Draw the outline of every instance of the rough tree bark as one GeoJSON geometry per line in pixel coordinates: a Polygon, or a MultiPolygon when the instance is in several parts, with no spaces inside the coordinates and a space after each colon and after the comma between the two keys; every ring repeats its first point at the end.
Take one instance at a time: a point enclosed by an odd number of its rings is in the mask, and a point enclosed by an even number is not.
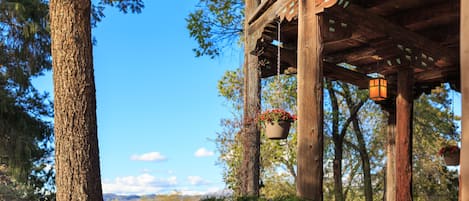
{"type": "MultiPolygon", "coordinates": [[[[336,201],[344,201],[343,187],[342,178],[342,170],[343,148],[343,140],[345,135],[339,135],[339,106],[337,98],[335,94],[335,90],[333,88],[331,81],[327,80],[326,83],[326,87],[328,91],[331,103],[332,109],[332,134],[334,145],[334,158],[333,167],[334,189],[334,196],[336,201]]],[[[343,129],[347,129],[344,124],[343,129]]]]}
{"type": "Polygon", "coordinates": [[[52,46],[54,91],[54,119],[56,170],[57,201],[98,201],[103,200],[100,173],[99,155],[97,133],[95,88],[92,51],[90,18],[91,4],[90,0],[50,0],[50,11],[52,46]]]}

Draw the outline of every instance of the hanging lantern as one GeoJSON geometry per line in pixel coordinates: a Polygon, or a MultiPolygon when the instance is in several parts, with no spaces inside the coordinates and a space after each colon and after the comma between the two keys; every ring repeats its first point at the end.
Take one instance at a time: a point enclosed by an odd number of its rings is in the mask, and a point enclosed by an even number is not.
{"type": "Polygon", "coordinates": [[[371,78],[369,82],[369,96],[372,100],[377,101],[381,101],[386,99],[387,97],[387,81],[383,78],[371,78]]]}

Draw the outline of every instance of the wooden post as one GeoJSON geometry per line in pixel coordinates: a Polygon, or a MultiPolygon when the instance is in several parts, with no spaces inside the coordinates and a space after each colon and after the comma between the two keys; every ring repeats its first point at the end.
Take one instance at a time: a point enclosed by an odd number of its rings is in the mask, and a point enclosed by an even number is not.
{"type": "MultiPolygon", "coordinates": [[[[242,134],[243,151],[243,155],[241,171],[241,194],[244,196],[259,196],[259,180],[260,170],[259,166],[260,158],[260,130],[256,119],[260,111],[260,74],[258,68],[258,57],[249,53],[253,50],[249,50],[250,44],[257,42],[256,39],[251,36],[245,35],[245,52],[244,75],[244,122],[243,126],[244,126],[242,134]]],[[[248,0],[246,3],[246,13],[251,13],[255,9],[253,0],[248,0]]],[[[246,20],[250,18],[247,16],[246,20]]],[[[247,31],[247,24],[245,28],[247,31]]]]}
{"type": "Polygon", "coordinates": [[[319,24],[319,17],[315,12],[315,1],[299,0],[298,31],[298,69],[297,73],[298,87],[298,135],[297,166],[298,170],[296,182],[298,196],[309,200],[322,201],[323,197],[322,189],[323,171],[323,101],[322,84],[323,80],[322,69],[322,61],[321,57],[322,51],[322,45],[319,24]]]}
{"type": "Polygon", "coordinates": [[[395,104],[391,104],[389,107],[385,108],[388,113],[387,137],[386,150],[387,161],[386,162],[386,168],[385,201],[396,201],[396,161],[395,156],[396,156],[395,152],[396,140],[396,108],[395,104]]]}
{"type": "Polygon", "coordinates": [[[469,200],[469,133],[469,80],[466,78],[469,78],[469,1],[465,0],[461,0],[460,3],[461,12],[460,17],[460,65],[461,72],[460,74],[462,99],[461,103],[462,113],[461,126],[462,136],[460,158],[460,196],[459,200],[464,201],[469,200]]]}
{"type": "Polygon", "coordinates": [[[396,201],[412,201],[412,122],[413,100],[412,90],[413,88],[413,71],[410,69],[403,69],[398,72],[397,92],[396,105],[396,162],[396,201]]]}

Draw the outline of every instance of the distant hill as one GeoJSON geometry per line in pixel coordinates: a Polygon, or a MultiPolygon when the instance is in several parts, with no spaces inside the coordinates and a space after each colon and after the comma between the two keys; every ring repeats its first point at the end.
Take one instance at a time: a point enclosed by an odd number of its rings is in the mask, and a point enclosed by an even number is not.
{"type": "MultiPolygon", "coordinates": [[[[112,201],[116,200],[121,201],[139,201],[143,198],[150,198],[151,201],[153,201],[156,197],[156,200],[173,200],[175,195],[176,194],[164,194],[156,196],[156,194],[144,195],[145,196],[131,195],[119,195],[110,193],[108,194],[104,194],[103,197],[104,201],[112,201]],[[171,197],[173,198],[168,198],[171,197]]],[[[232,196],[232,191],[230,190],[225,189],[217,192],[210,193],[203,195],[185,195],[177,194],[176,196],[180,195],[179,196],[177,200],[176,198],[177,201],[181,200],[188,201],[197,201],[201,199],[202,198],[217,198],[228,197],[232,196]]]]}
{"type": "MultiPolygon", "coordinates": [[[[155,198],[156,195],[144,195],[146,196],[130,195],[126,196],[124,195],[108,194],[104,194],[103,197],[104,201],[112,201],[116,200],[121,201],[139,201],[144,197],[151,198],[151,199],[155,198]]],[[[186,195],[181,195],[181,201],[182,200],[191,200],[189,201],[196,200],[200,200],[201,196],[196,195],[192,196],[186,195]]],[[[176,200],[180,200],[180,199],[178,199],[176,200]]],[[[158,198],[157,200],[159,200],[158,198]]]]}
{"type": "Polygon", "coordinates": [[[104,194],[103,197],[104,201],[111,201],[115,200],[124,201],[136,201],[140,200],[141,197],[136,195],[130,195],[126,196],[124,195],[108,194],[104,194]]]}

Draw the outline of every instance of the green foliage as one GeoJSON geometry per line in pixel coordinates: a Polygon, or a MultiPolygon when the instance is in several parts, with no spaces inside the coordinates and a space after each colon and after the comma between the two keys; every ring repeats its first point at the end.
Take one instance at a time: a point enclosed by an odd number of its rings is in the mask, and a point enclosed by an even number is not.
{"type": "MultiPolygon", "coordinates": [[[[46,70],[51,69],[49,27],[47,22],[48,14],[48,5],[46,1],[36,0],[0,1],[0,31],[4,37],[0,37],[0,165],[4,165],[7,169],[3,173],[9,177],[16,188],[6,188],[22,196],[16,198],[22,198],[32,196],[39,196],[45,199],[51,193],[43,188],[47,185],[53,185],[54,181],[50,158],[52,151],[52,126],[50,122],[43,120],[52,117],[52,105],[47,99],[48,95],[39,93],[31,84],[31,78],[41,75],[46,70]]],[[[27,198],[31,200],[37,199],[27,198]]]]}
{"type": "Polygon", "coordinates": [[[95,4],[92,5],[92,10],[91,14],[92,26],[96,27],[98,22],[100,22],[105,16],[104,11],[107,6],[116,7],[122,12],[125,13],[131,12],[132,13],[141,13],[144,7],[144,5],[143,0],[101,0],[95,4]]]}
{"type": "Polygon", "coordinates": [[[188,29],[191,37],[197,41],[199,47],[193,49],[197,57],[204,56],[209,56],[213,58],[219,55],[222,49],[227,46],[232,45],[234,41],[237,41],[243,29],[244,9],[244,1],[240,0],[199,0],[196,10],[190,13],[186,20],[188,29]]]}
{"type": "Polygon", "coordinates": [[[456,122],[459,121],[459,117],[453,115],[452,102],[449,91],[448,85],[443,85],[430,94],[422,96],[414,102],[414,117],[413,164],[413,190],[415,200],[457,200],[458,190],[458,180],[457,171],[448,169],[445,165],[442,158],[438,154],[439,149],[449,144],[456,144],[460,139],[456,122]]]}

